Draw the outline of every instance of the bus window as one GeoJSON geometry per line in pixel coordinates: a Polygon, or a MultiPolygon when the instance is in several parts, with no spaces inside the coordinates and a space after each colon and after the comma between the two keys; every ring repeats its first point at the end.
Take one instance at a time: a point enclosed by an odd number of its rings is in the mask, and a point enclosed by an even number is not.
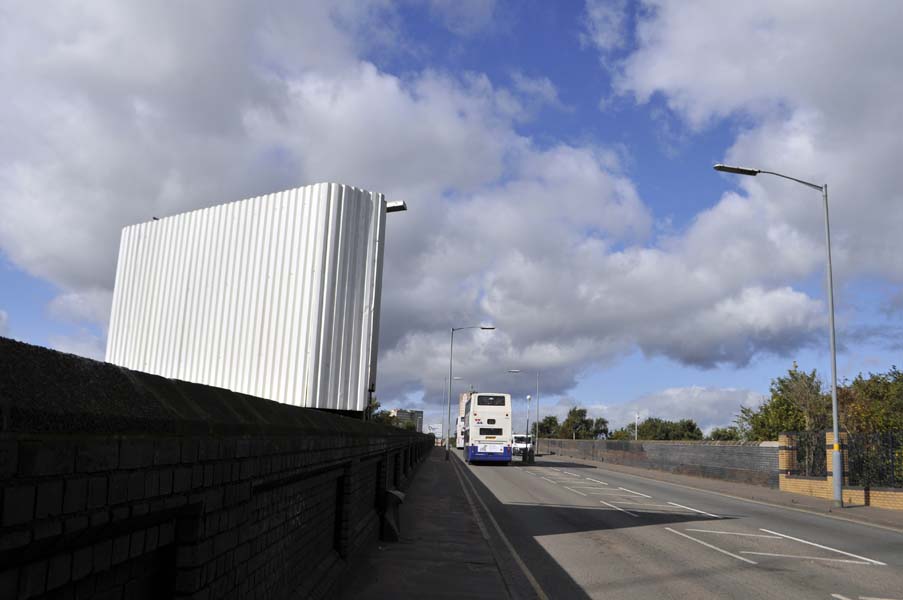
{"type": "Polygon", "coordinates": [[[503,428],[480,428],[480,436],[495,435],[503,435],[503,428]]]}
{"type": "Polygon", "coordinates": [[[477,395],[477,406],[505,406],[505,402],[506,398],[502,395],[477,395]]]}

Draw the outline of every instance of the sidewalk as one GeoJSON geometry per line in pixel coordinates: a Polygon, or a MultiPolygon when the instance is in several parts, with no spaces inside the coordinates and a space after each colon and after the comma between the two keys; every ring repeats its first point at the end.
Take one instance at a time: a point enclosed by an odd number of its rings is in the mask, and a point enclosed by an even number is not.
{"type": "Polygon", "coordinates": [[[600,467],[619,472],[749,500],[827,515],[831,517],[895,530],[903,534],[903,511],[891,510],[859,505],[838,509],[833,508],[832,501],[761,486],[709,478],[675,474],[667,472],[615,464],[608,462],[599,462],[558,454],[537,456],[537,462],[551,458],[600,467]]]}
{"type": "Polygon", "coordinates": [[[395,543],[380,543],[359,559],[354,568],[354,580],[347,583],[341,591],[341,597],[349,599],[416,598],[485,599],[502,600],[510,596],[488,543],[482,534],[451,462],[446,462],[444,449],[434,448],[415,474],[400,510],[401,540],[395,543]]]}

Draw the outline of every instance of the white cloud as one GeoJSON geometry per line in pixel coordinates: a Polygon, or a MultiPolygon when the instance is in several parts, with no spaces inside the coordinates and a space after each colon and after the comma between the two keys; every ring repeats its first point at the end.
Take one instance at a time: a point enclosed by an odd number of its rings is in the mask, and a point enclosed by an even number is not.
{"type": "Polygon", "coordinates": [[[496,8],[496,0],[427,0],[433,15],[439,18],[450,31],[459,35],[471,35],[484,30],[491,25],[496,8]]]}
{"type": "Polygon", "coordinates": [[[86,330],[83,330],[74,335],[64,335],[52,336],[50,339],[50,347],[56,350],[67,353],[74,354],[95,360],[103,361],[105,353],[105,343],[103,339],[86,330]]]}
{"type": "Polygon", "coordinates": [[[613,406],[600,405],[592,407],[589,412],[597,416],[604,416],[609,420],[612,430],[634,422],[635,414],[639,411],[640,421],[650,417],[661,418],[667,420],[693,419],[706,434],[716,427],[724,427],[732,424],[742,406],[756,407],[765,399],[761,394],[747,390],[731,388],[692,387],[668,388],[656,393],[646,395],[626,404],[613,406]]]}
{"type": "Polygon", "coordinates": [[[4,310],[0,310],[0,336],[4,336],[8,335],[9,331],[9,323],[8,314],[4,310]]]}
{"type": "MultiPolygon", "coordinates": [[[[739,5],[714,1],[688,3],[669,0],[657,0],[648,4],[637,27],[637,48],[620,64],[617,88],[645,103],[658,94],[691,130],[703,128],[728,116],[736,116],[742,126],[723,161],[762,168],[829,185],[836,268],[841,286],[853,275],[874,275],[903,282],[903,263],[898,260],[895,241],[903,223],[903,195],[896,180],[895,158],[903,152],[903,116],[897,99],[903,95],[903,46],[899,45],[898,24],[903,16],[903,5],[893,0],[870,3],[867,9],[856,3],[840,2],[825,12],[818,0],[789,4],[776,0],[739,5]]],[[[774,269],[774,277],[797,277],[824,267],[824,228],[819,194],[792,183],[764,175],[755,179],[732,176],[747,197],[743,228],[736,214],[737,200],[730,195],[704,216],[732,249],[763,248],[770,256],[757,264],[774,269]]]]}
{"type": "MultiPolygon", "coordinates": [[[[380,191],[408,202],[410,211],[389,217],[382,309],[379,395],[388,405],[395,399],[438,407],[447,370],[448,326],[491,321],[500,328],[494,333],[456,337],[456,373],[475,385],[506,388],[505,369],[542,370],[545,390],[558,393],[571,387],[584,370],[606,364],[636,349],[696,365],[744,364],[759,352],[784,354],[806,343],[819,322],[819,305],[791,287],[793,277],[807,274],[818,262],[817,224],[804,228],[805,209],[787,226],[779,205],[757,187],[747,187],[748,200],[731,193],[677,236],[654,239],[652,214],[609,147],[560,143],[542,148],[516,130],[529,111],[523,95],[530,93],[547,103],[558,97],[551,80],[523,78],[512,93],[480,73],[457,75],[431,70],[396,76],[367,61],[366,32],[389,25],[383,45],[398,35],[392,10],[382,3],[303,4],[195,6],[173,13],[161,5],[136,6],[116,2],[55,9],[19,7],[0,26],[0,103],[0,248],[16,265],[63,288],[49,309],[54,316],[105,325],[121,226],[160,216],[317,181],[336,180],[380,191]]],[[[53,346],[99,358],[104,342],[88,333],[53,340],[53,346]]]]}
{"type": "Polygon", "coordinates": [[[590,44],[605,52],[611,51],[624,46],[627,33],[626,0],[586,0],[586,13],[585,30],[581,34],[581,41],[585,44],[590,44]]]}

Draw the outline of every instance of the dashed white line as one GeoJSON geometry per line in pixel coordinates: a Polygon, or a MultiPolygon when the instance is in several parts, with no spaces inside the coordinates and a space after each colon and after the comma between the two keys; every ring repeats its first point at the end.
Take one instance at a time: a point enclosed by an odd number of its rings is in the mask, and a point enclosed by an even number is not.
{"type": "Polygon", "coordinates": [[[556,467],[552,467],[551,466],[552,470],[556,471],[561,472],[561,469],[555,468],[556,467]]]}
{"type": "Polygon", "coordinates": [[[564,488],[569,490],[582,496],[586,497],[588,495],[584,493],[567,486],[563,486],[564,488]]]}
{"type": "Polygon", "coordinates": [[[759,564],[754,561],[727,551],[704,541],[673,529],[669,527],[665,527],[666,530],[686,538],[724,554],[745,562],[755,565],[759,564]]]}
{"type": "Polygon", "coordinates": [[[601,500],[597,501],[604,505],[622,512],[634,517],[637,517],[638,515],[632,512],[617,506],[601,500]]]}
{"type": "Polygon", "coordinates": [[[741,554],[789,558],[835,562],[847,563],[863,565],[867,565],[871,563],[857,560],[842,559],[796,555],[748,551],[740,551],[741,554]]]}
{"type": "Polygon", "coordinates": [[[873,597],[859,596],[859,600],[895,600],[897,599],[881,598],[873,597]]]}
{"type": "Polygon", "coordinates": [[[547,478],[543,476],[541,478],[549,482],[557,485],[557,482],[553,480],[547,478]]]}
{"type": "Polygon", "coordinates": [[[622,487],[618,487],[619,490],[622,490],[635,495],[647,498],[652,498],[651,496],[641,493],[622,487]]]}
{"type": "Polygon", "coordinates": [[[609,485],[608,483],[595,479],[588,477],[584,477],[589,481],[590,481],[604,485],[609,485]]]}
{"type": "Polygon", "coordinates": [[[764,538],[773,539],[782,539],[778,536],[758,534],[745,533],[724,531],[712,530],[689,528],[687,528],[686,531],[690,531],[708,533],[717,534],[732,535],[750,537],[764,538]]]}
{"type": "Polygon", "coordinates": [[[566,471],[561,471],[564,473],[568,475],[570,475],[576,477],[580,477],[580,475],[566,471]]]}
{"type": "Polygon", "coordinates": [[[802,543],[848,556],[869,562],[870,563],[882,566],[886,566],[886,563],[864,557],[812,542],[777,532],[762,528],[759,529],[762,531],[776,535],[802,543]]]}
{"type": "Polygon", "coordinates": [[[668,502],[668,504],[698,513],[706,515],[715,518],[720,518],[718,515],[690,507],[672,502],[668,502]]]}
{"type": "Polygon", "coordinates": [[[837,600],[852,600],[852,599],[847,597],[840,594],[831,594],[831,597],[836,599],[837,600]]]}

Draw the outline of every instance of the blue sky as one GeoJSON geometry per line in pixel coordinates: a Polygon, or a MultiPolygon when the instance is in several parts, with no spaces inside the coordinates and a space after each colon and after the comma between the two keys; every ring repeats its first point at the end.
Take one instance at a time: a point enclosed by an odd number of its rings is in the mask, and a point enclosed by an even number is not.
{"type": "Polygon", "coordinates": [[[575,403],[622,426],[634,414],[696,418],[704,428],[729,423],[741,403],[755,403],[793,362],[828,376],[823,223],[818,194],[787,181],[718,174],[710,168],[715,161],[741,163],[830,184],[841,378],[899,363],[903,268],[897,250],[903,210],[893,159],[903,147],[899,106],[903,83],[899,2],[836,3],[828,15],[817,2],[762,2],[753,7],[706,1],[517,2],[424,0],[200,5],[186,9],[118,2],[64,3],[54,10],[13,3],[0,20],[0,126],[6,132],[0,149],[0,334],[96,358],[103,357],[119,232],[127,224],[327,179],[354,184],[407,201],[410,211],[389,220],[377,395],[385,406],[424,408],[427,423],[442,418],[449,326],[485,322],[497,324],[496,333],[456,337],[456,374],[481,387],[507,390],[521,397],[533,390],[533,378],[506,375],[509,368],[540,371],[544,413],[562,414],[575,403]]]}

